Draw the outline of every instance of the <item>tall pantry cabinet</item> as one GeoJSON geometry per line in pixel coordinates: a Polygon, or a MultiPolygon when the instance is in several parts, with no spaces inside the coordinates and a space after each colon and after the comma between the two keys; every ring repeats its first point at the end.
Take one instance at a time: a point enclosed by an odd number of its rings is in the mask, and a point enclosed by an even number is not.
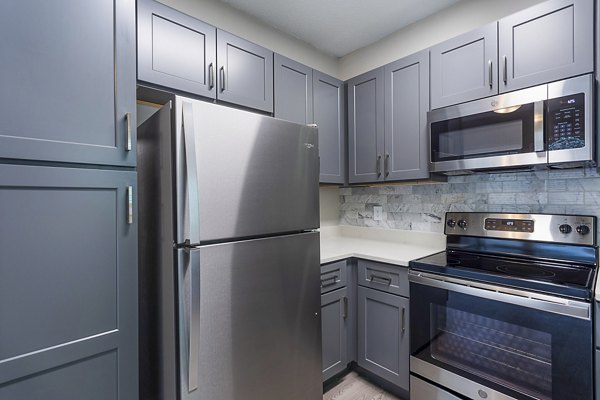
{"type": "Polygon", "coordinates": [[[124,400],[137,399],[137,243],[135,145],[135,0],[55,0],[51,2],[5,0],[0,7],[0,48],[4,49],[0,62],[0,253],[0,399],[73,399],[124,400]]]}

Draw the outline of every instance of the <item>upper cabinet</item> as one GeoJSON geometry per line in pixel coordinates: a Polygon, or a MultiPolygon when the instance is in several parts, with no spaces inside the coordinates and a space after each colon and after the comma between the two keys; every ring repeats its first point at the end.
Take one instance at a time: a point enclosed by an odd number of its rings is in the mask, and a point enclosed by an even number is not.
{"type": "Polygon", "coordinates": [[[278,54],[274,55],[274,90],[274,104],[275,102],[274,113],[275,117],[305,125],[313,123],[313,70],[309,67],[278,54]]]}
{"type": "Polygon", "coordinates": [[[320,182],[343,184],[345,180],[345,166],[344,87],[343,82],[283,56],[275,53],[274,82],[274,113],[275,117],[302,124],[316,124],[319,132],[320,182]]]}
{"type": "Polygon", "coordinates": [[[497,37],[497,23],[495,22],[434,46],[430,48],[431,60],[431,108],[434,109],[475,99],[493,95],[498,93],[497,37]]]}
{"type": "Polygon", "coordinates": [[[425,50],[354,78],[348,82],[349,168],[349,183],[362,183],[399,180],[421,179],[429,177],[428,168],[428,159],[426,113],[429,109],[429,53],[425,50]]]}
{"type": "Polygon", "coordinates": [[[138,80],[146,82],[267,112],[273,112],[273,53],[269,50],[207,24],[152,0],[138,1],[138,80]]]}
{"type": "Polygon", "coordinates": [[[166,6],[154,1],[138,1],[138,79],[163,86],[212,98],[216,97],[215,80],[216,58],[216,28],[166,6]]]}
{"type": "Polygon", "coordinates": [[[553,0],[541,3],[481,28],[431,47],[431,108],[433,109],[546,83],[592,72],[594,67],[593,52],[593,0],[553,0]]]}
{"type": "Polygon", "coordinates": [[[592,72],[594,67],[594,41],[593,28],[594,2],[590,0],[554,0],[539,4],[500,20],[499,25],[499,52],[502,75],[499,92],[506,92],[543,83],[562,79],[581,74],[592,72]]]}
{"type": "Polygon", "coordinates": [[[135,0],[106,1],[102,0],[79,1],[65,0],[32,3],[18,0],[5,0],[0,15],[0,47],[3,53],[0,63],[0,121],[0,158],[124,166],[135,166],[135,0]]]}

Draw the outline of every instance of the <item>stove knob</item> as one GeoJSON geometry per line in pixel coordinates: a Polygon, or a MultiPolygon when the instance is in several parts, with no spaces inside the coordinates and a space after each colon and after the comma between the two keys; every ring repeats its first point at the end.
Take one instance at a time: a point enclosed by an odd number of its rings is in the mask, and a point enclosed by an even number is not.
{"type": "Polygon", "coordinates": [[[459,220],[458,223],[457,223],[460,228],[465,229],[466,229],[467,225],[467,221],[465,220],[459,220]]]}
{"type": "Polygon", "coordinates": [[[564,234],[568,234],[572,231],[572,227],[569,225],[567,224],[563,224],[559,226],[559,231],[564,234]]]}
{"type": "Polygon", "coordinates": [[[584,225],[578,225],[576,229],[577,233],[578,233],[581,235],[585,235],[589,234],[590,230],[590,229],[588,226],[584,225]]]}
{"type": "Polygon", "coordinates": [[[447,226],[451,228],[454,228],[456,225],[456,221],[452,219],[451,219],[447,221],[447,226]]]}

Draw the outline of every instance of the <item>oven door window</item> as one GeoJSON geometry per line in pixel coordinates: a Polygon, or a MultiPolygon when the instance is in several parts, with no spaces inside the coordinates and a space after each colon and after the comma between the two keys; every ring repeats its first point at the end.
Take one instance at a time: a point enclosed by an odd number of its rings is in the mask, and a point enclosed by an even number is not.
{"type": "Polygon", "coordinates": [[[592,334],[590,321],[557,314],[417,284],[411,282],[411,355],[417,358],[518,399],[577,399],[590,398],[592,391],[592,334]]]}
{"type": "Polygon", "coordinates": [[[514,108],[503,109],[504,112],[492,111],[431,123],[431,137],[432,161],[434,162],[492,156],[526,153],[534,152],[534,104],[530,103],[514,108]]]}

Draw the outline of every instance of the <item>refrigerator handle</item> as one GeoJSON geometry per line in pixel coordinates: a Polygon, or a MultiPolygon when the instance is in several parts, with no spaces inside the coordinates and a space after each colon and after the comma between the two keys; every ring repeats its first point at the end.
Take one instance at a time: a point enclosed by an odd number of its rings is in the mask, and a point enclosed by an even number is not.
{"type": "Polygon", "coordinates": [[[188,202],[189,212],[188,216],[189,220],[189,242],[194,245],[200,243],[199,222],[199,200],[198,193],[197,164],[195,146],[195,136],[194,115],[193,104],[188,102],[183,102],[183,115],[184,146],[185,150],[186,164],[185,171],[187,184],[188,202]]]}
{"type": "Polygon", "coordinates": [[[189,342],[188,351],[188,392],[192,392],[198,388],[199,362],[199,345],[200,313],[200,251],[189,251],[190,263],[190,294],[188,338],[189,342]]]}

